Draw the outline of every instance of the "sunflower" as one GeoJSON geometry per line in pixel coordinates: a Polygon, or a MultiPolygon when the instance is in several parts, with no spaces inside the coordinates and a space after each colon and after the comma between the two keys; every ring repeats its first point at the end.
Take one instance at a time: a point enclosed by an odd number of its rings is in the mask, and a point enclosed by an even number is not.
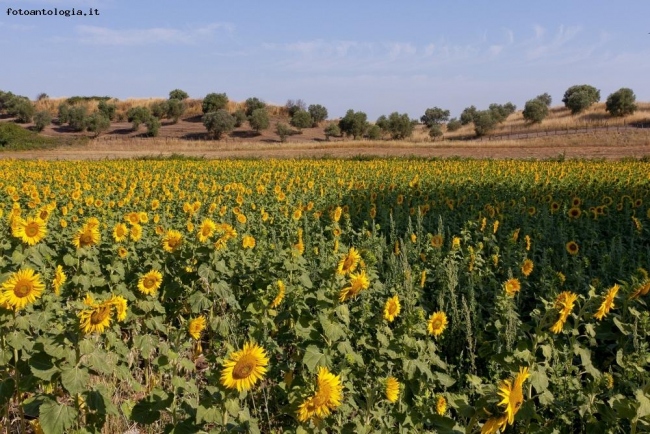
{"type": "Polygon", "coordinates": [[[169,229],[165,234],[162,244],[164,250],[171,253],[177,250],[181,245],[183,240],[182,235],[179,231],[169,229]]]}
{"type": "Polygon", "coordinates": [[[384,311],[384,319],[389,322],[393,322],[395,318],[399,315],[401,308],[398,296],[396,295],[387,300],[385,304],[384,311]]]}
{"type": "Polygon", "coordinates": [[[66,274],[65,274],[61,265],[58,265],[55,271],[53,282],[54,291],[57,296],[60,294],[60,290],[63,284],[66,282],[67,278],[66,274]]]}
{"type": "Polygon", "coordinates": [[[123,223],[119,223],[114,226],[113,233],[113,237],[115,241],[116,242],[120,242],[124,241],[127,237],[129,233],[128,227],[123,223]]]}
{"type": "Polygon", "coordinates": [[[620,288],[618,284],[616,284],[610,288],[604,298],[602,303],[594,316],[595,319],[601,320],[605,317],[614,306],[614,299],[616,295],[620,288]]]}
{"type": "Polygon", "coordinates": [[[128,250],[122,246],[119,246],[117,252],[119,257],[123,259],[127,256],[128,256],[128,250]]]}
{"type": "Polygon", "coordinates": [[[578,244],[574,241],[569,241],[566,245],[566,249],[569,254],[573,255],[577,255],[579,248],[578,244]]]}
{"type": "Polygon", "coordinates": [[[640,284],[630,296],[629,299],[635,299],[641,296],[643,296],[647,295],[650,291],[650,280],[645,280],[640,284]]]}
{"type": "Polygon", "coordinates": [[[344,288],[340,291],[339,296],[339,301],[343,302],[349,299],[354,298],[363,290],[368,289],[370,283],[367,275],[364,269],[359,273],[354,273],[350,275],[350,286],[344,288]]]}
{"type": "Polygon", "coordinates": [[[442,395],[439,395],[436,400],[436,410],[437,414],[442,416],[446,413],[447,407],[447,402],[446,398],[442,395]]]}
{"type": "Polygon", "coordinates": [[[252,388],[257,382],[263,378],[267,370],[269,360],[263,348],[254,343],[245,343],[243,350],[232,353],[224,364],[224,369],[221,374],[221,384],[227,388],[236,389],[240,392],[252,388]]]}
{"type": "Polygon", "coordinates": [[[493,224],[493,234],[497,234],[496,233],[498,230],[499,226],[499,222],[500,221],[496,220],[495,221],[493,224]]]}
{"type": "Polygon", "coordinates": [[[571,207],[568,212],[568,216],[573,219],[576,219],[580,217],[582,213],[581,209],[577,207],[571,207]]]}
{"type": "Polygon", "coordinates": [[[552,325],[551,331],[556,334],[558,334],[562,331],[563,327],[571,312],[578,297],[577,295],[573,293],[568,291],[563,291],[556,299],[555,304],[555,308],[560,309],[560,314],[559,318],[553,326],[552,325]]]}
{"type": "Polygon", "coordinates": [[[520,291],[521,287],[520,281],[519,280],[515,278],[511,278],[505,282],[504,287],[505,291],[508,296],[513,297],[516,293],[520,291]]]}
{"type": "Polygon", "coordinates": [[[438,248],[442,247],[444,239],[443,239],[442,235],[438,234],[432,236],[430,242],[433,248],[438,248]]]}
{"type": "Polygon", "coordinates": [[[203,315],[193,319],[189,321],[188,328],[188,332],[190,336],[196,340],[199,340],[202,332],[206,327],[206,319],[203,315]]]}
{"type": "Polygon", "coordinates": [[[142,293],[146,295],[153,295],[160,288],[162,281],[162,274],[156,270],[152,270],[145,274],[144,276],[140,277],[137,288],[142,293]]]}
{"type": "Polygon", "coordinates": [[[388,401],[392,403],[396,402],[399,396],[400,384],[398,380],[394,377],[390,376],[385,381],[385,396],[388,401]]]}
{"type": "Polygon", "coordinates": [[[101,237],[98,228],[94,226],[87,224],[77,232],[74,236],[72,242],[77,249],[81,248],[90,247],[95,245],[99,243],[101,237]]]}
{"type": "Polygon", "coordinates": [[[502,416],[494,417],[489,418],[484,424],[481,429],[481,434],[496,434],[498,430],[502,431],[506,428],[508,420],[507,414],[502,416]]]}
{"type": "Polygon", "coordinates": [[[127,311],[128,304],[126,299],[121,296],[117,296],[113,295],[109,301],[116,309],[117,317],[118,321],[122,321],[126,319],[127,311]]]}
{"type": "Polygon", "coordinates": [[[526,235],[525,237],[526,247],[526,251],[530,251],[531,245],[531,239],[529,235],[526,235]]]}
{"type": "Polygon", "coordinates": [[[7,307],[16,311],[23,309],[29,304],[32,303],[41,296],[45,286],[41,279],[40,275],[36,273],[31,268],[26,268],[12,274],[7,281],[4,282],[0,290],[0,304],[4,304],[7,307]]]}
{"type": "Polygon", "coordinates": [[[281,303],[285,295],[285,287],[284,283],[280,280],[278,280],[277,283],[278,288],[278,292],[276,296],[269,306],[272,308],[277,308],[281,303]]]}
{"type": "Polygon", "coordinates": [[[125,216],[125,220],[130,224],[132,225],[141,223],[140,222],[140,217],[138,213],[136,212],[131,212],[125,216]]]}
{"type": "Polygon", "coordinates": [[[13,235],[21,239],[21,241],[31,246],[36,244],[45,238],[47,234],[46,223],[43,219],[37,217],[37,218],[30,217],[25,220],[19,218],[13,235]]]}
{"type": "Polygon", "coordinates": [[[102,303],[94,306],[90,309],[84,310],[78,314],[80,321],[80,329],[86,334],[95,333],[93,332],[103,333],[104,329],[110,326],[111,322],[112,304],[106,303],[102,303]]]}
{"type": "Polygon", "coordinates": [[[210,219],[205,219],[201,224],[197,235],[200,242],[203,243],[207,242],[213,235],[216,229],[216,224],[210,219]]]}
{"type": "Polygon", "coordinates": [[[243,224],[245,224],[247,221],[247,217],[243,214],[238,214],[236,220],[237,218],[238,223],[243,224]]]}
{"type": "Polygon", "coordinates": [[[533,261],[529,259],[525,259],[521,268],[522,273],[527,277],[532,273],[534,266],[533,261]]]}
{"type": "Polygon", "coordinates": [[[305,422],[313,418],[321,419],[326,417],[341,404],[343,397],[341,380],[340,376],[332,374],[326,367],[320,367],[318,372],[317,389],[314,395],[304,401],[300,406],[298,410],[298,421],[305,422]]]}
{"type": "Polygon", "coordinates": [[[441,311],[439,311],[432,314],[429,319],[427,325],[427,329],[430,334],[436,337],[440,336],[446,328],[448,322],[446,314],[441,311]]]}
{"type": "Polygon", "coordinates": [[[342,213],[343,209],[339,206],[337,206],[333,214],[333,219],[336,223],[337,222],[340,220],[342,213]]]}
{"type": "Polygon", "coordinates": [[[461,242],[461,241],[460,237],[453,237],[452,242],[452,250],[456,250],[460,248],[461,242]]]}
{"type": "Polygon", "coordinates": [[[353,247],[351,247],[346,255],[342,257],[338,264],[337,269],[337,274],[344,275],[349,274],[355,271],[360,261],[361,257],[357,249],[353,247]]]}
{"type": "Polygon", "coordinates": [[[130,236],[131,240],[135,242],[139,241],[142,237],[143,230],[141,225],[139,224],[133,224],[130,231],[130,236]]]}
{"type": "Polygon", "coordinates": [[[502,381],[498,388],[499,390],[498,395],[503,399],[497,404],[506,406],[504,413],[507,417],[507,422],[512,425],[514,422],[514,417],[523,403],[524,400],[522,387],[526,379],[530,377],[529,371],[527,367],[523,368],[520,368],[519,372],[513,381],[507,380],[502,381]]]}
{"type": "Polygon", "coordinates": [[[256,245],[256,241],[254,237],[249,235],[245,235],[242,240],[242,244],[243,248],[254,248],[256,245]]]}

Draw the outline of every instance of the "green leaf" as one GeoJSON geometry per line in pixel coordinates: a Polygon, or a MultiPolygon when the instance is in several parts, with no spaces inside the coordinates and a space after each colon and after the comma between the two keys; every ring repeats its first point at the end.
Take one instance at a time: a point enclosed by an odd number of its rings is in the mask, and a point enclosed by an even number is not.
{"type": "Polygon", "coordinates": [[[153,336],[149,335],[139,335],[134,338],[134,343],[136,348],[140,350],[143,357],[148,359],[153,353],[155,349],[156,341],[153,336]]]}
{"type": "Polygon", "coordinates": [[[635,397],[640,406],[637,409],[636,417],[639,419],[650,415],[650,400],[646,394],[640,389],[635,390],[635,397]]]}
{"type": "Polygon", "coordinates": [[[237,399],[228,399],[225,404],[225,408],[226,410],[231,416],[236,417],[238,414],[240,410],[239,400],[237,399]]]}
{"type": "Polygon", "coordinates": [[[433,375],[440,383],[442,385],[446,387],[450,387],[453,386],[456,382],[456,380],[452,377],[444,373],[438,372],[434,372],[433,375]]]}
{"type": "Polygon", "coordinates": [[[212,423],[221,422],[223,417],[220,410],[216,406],[212,405],[206,407],[201,404],[197,408],[196,413],[196,417],[197,423],[212,423]]]}
{"type": "Polygon", "coordinates": [[[41,426],[45,434],[63,434],[64,432],[68,432],[69,428],[73,425],[77,418],[78,413],[76,409],[72,407],[52,401],[46,401],[40,406],[39,419],[41,426]]]}
{"type": "Polygon", "coordinates": [[[87,369],[79,367],[70,367],[70,366],[63,369],[61,375],[61,381],[66,390],[72,395],[82,393],[86,389],[90,376],[87,369]]]}
{"type": "Polygon", "coordinates": [[[331,360],[330,356],[320,351],[320,349],[314,345],[309,345],[304,355],[303,362],[307,367],[310,372],[315,372],[316,368],[320,366],[328,366],[331,364],[331,360]]]}
{"type": "Polygon", "coordinates": [[[335,310],[337,317],[347,326],[349,326],[350,322],[350,314],[349,309],[347,304],[340,304],[335,310]]]}
{"type": "Polygon", "coordinates": [[[337,324],[329,320],[326,315],[319,315],[319,321],[323,329],[324,334],[329,340],[335,342],[344,337],[345,337],[345,331],[337,324]]]}
{"type": "Polygon", "coordinates": [[[71,267],[77,264],[77,262],[74,257],[69,254],[67,254],[63,257],[63,261],[66,266],[71,267]]]}
{"type": "Polygon", "coordinates": [[[307,289],[311,289],[313,286],[312,282],[307,273],[302,273],[298,279],[301,284],[307,289]]]}
{"type": "Polygon", "coordinates": [[[0,383],[0,407],[2,407],[9,402],[15,390],[15,382],[13,378],[7,378],[0,383]]]}
{"type": "Polygon", "coordinates": [[[163,390],[156,390],[149,396],[141,400],[135,405],[131,411],[130,419],[135,422],[146,425],[152,424],[158,421],[161,415],[160,411],[169,407],[173,400],[173,396],[167,395],[163,390]]]}
{"type": "Polygon", "coordinates": [[[591,375],[596,379],[600,378],[602,374],[593,365],[591,359],[591,353],[588,349],[580,347],[577,343],[574,346],[574,354],[579,355],[581,359],[581,363],[587,373],[591,375]]]}
{"type": "Polygon", "coordinates": [[[45,381],[51,381],[54,375],[59,372],[59,369],[54,365],[54,361],[48,354],[41,352],[34,354],[30,359],[29,362],[30,369],[33,375],[38,378],[45,381]]]}
{"type": "Polygon", "coordinates": [[[95,389],[85,393],[84,399],[89,409],[103,415],[118,415],[119,411],[112,401],[106,385],[98,384],[95,389]]]}

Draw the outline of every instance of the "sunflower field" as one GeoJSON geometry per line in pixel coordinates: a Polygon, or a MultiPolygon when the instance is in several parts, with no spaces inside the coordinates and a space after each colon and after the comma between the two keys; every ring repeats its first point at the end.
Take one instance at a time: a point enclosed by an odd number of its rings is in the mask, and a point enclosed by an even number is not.
{"type": "Polygon", "coordinates": [[[197,161],[175,160],[72,162],[0,161],[0,426],[8,433],[434,433],[650,433],[650,276],[650,165],[646,162],[399,160],[364,161],[341,160],[197,161]]]}

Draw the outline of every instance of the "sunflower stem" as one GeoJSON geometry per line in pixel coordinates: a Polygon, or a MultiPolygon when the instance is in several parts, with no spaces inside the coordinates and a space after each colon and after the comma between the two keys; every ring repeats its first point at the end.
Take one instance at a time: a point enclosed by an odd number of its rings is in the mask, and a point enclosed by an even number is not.
{"type": "MultiPolygon", "coordinates": [[[[19,410],[20,418],[21,433],[26,433],[25,418],[24,410],[20,401],[21,396],[19,383],[20,379],[20,374],[18,366],[18,349],[14,347],[14,373],[15,391],[16,395],[15,402],[19,410]]],[[[14,321],[15,319],[16,313],[14,309],[14,321]]]]}

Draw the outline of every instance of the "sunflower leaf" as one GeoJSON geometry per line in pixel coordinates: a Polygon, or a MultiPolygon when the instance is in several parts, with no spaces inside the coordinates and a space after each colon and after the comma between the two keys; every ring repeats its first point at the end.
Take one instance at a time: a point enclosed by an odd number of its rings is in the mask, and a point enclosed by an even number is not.
{"type": "Polygon", "coordinates": [[[61,381],[66,390],[72,395],[83,392],[85,389],[85,387],[88,383],[90,376],[87,369],[81,368],[76,366],[72,367],[70,366],[63,369],[61,373],[61,381]]]}
{"type": "Polygon", "coordinates": [[[310,345],[306,351],[302,362],[306,365],[310,372],[314,372],[318,366],[329,366],[331,363],[331,357],[327,354],[321,352],[319,348],[314,345],[310,345]]]}
{"type": "Polygon", "coordinates": [[[54,401],[48,400],[41,405],[39,413],[40,415],[39,420],[44,433],[47,434],[62,434],[70,428],[76,420],[78,413],[76,409],[67,405],[58,403],[54,401]]]}

